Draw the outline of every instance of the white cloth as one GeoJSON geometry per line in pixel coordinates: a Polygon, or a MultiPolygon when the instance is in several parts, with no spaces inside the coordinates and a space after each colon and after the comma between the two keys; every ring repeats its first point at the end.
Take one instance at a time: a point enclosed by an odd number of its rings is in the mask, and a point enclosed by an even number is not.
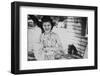
{"type": "Polygon", "coordinates": [[[37,45],[38,47],[37,43],[38,44],[41,32],[41,29],[39,27],[35,26],[35,27],[28,29],[27,39],[28,37],[27,41],[28,39],[28,51],[32,51],[32,49],[34,49],[38,48],[37,45]]]}

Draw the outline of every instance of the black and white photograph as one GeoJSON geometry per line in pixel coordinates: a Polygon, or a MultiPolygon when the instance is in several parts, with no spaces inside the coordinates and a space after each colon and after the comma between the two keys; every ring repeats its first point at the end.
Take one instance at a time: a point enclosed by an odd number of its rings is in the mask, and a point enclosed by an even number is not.
{"type": "Polygon", "coordinates": [[[68,71],[93,69],[97,69],[97,7],[89,6],[70,5],[58,4],[39,3],[23,2],[13,2],[11,6],[12,6],[11,16],[12,20],[11,19],[12,25],[12,41],[11,60],[11,68],[12,73],[16,74],[35,73],[51,72],[68,71]]]}
{"type": "Polygon", "coordinates": [[[27,49],[28,61],[32,61],[45,60],[59,60],[76,59],[87,59],[88,57],[88,26],[87,21],[88,23],[88,18],[86,17],[69,16],[60,16],[44,15],[40,15],[28,14],[27,17],[27,49]]]}

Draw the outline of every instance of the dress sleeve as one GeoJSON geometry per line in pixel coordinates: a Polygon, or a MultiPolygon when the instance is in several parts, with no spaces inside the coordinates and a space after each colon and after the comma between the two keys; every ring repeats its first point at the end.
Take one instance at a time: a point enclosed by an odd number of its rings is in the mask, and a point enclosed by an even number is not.
{"type": "Polygon", "coordinates": [[[57,49],[55,56],[56,57],[57,56],[61,56],[65,54],[64,51],[60,38],[56,33],[55,37],[57,41],[56,46],[56,51],[57,49]]]}
{"type": "Polygon", "coordinates": [[[43,40],[43,34],[41,34],[40,37],[39,42],[41,43],[43,40]]]}
{"type": "Polygon", "coordinates": [[[60,38],[57,34],[55,34],[55,38],[57,41],[57,47],[59,50],[63,50],[62,44],[60,38]]]}
{"type": "Polygon", "coordinates": [[[39,42],[41,46],[41,50],[43,47],[43,34],[41,34],[40,37],[39,42]]]}

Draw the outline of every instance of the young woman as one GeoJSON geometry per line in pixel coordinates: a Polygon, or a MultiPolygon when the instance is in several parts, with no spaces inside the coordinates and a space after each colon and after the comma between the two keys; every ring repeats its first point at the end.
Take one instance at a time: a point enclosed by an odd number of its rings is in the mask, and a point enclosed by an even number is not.
{"type": "Polygon", "coordinates": [[[51,20],[49,16],[44,16],[42,19],[42,33],[40,37],[40,42],[42,46],[41,47],[41,51],[40,49],[41,54],[41,58],[44,60],[48,60],[61,59],[62,58],[64,54],[61,42],[60,41],[59,37],[56,33],[52,32],[53,25],[52,18],[51,20]]]}

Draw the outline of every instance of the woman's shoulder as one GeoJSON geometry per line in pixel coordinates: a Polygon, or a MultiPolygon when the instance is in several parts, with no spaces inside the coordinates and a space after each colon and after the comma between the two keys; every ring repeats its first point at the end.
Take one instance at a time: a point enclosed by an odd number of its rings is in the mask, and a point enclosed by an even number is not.
{"type": "Polygon", "coordinates": [[[51,35],[58,35],[54,32],[51,32],[51,35]]]}
{"type": "Polygon", "coordinates": [[[44,35],[44,33],[41,33],[40,36],[41,39],[44,35]]]}
{"type": "Polygon", "coordinates": [[[59,37],[57,33],[53,32],[51,32],[51,35],[55,37],[59,37]]]}

